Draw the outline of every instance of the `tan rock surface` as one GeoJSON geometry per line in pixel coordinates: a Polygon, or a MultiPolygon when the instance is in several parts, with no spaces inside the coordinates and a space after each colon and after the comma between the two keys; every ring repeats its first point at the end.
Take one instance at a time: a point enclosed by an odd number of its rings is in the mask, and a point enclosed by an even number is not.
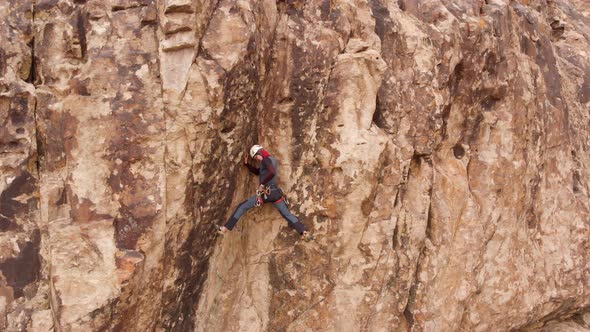
{"type": "Polygon", "coordinates": [[[6,0],[0,3],[0,190],[0,331],[507,331],[511,330],[582,331],[587,329],[590,294],[590,3],[582,0],[560,1],[264,0],[6,0]],[[246,150],[254,142],[266,146],[280,161],[281,186],[288,192],[292,210],[318,238],[312,242],[303,242],[269,205],[248,213],[228,236],[217,239],[212,225],[223,223],[237,204],[252,194],[256,181],[240,164],[246,150]]]}

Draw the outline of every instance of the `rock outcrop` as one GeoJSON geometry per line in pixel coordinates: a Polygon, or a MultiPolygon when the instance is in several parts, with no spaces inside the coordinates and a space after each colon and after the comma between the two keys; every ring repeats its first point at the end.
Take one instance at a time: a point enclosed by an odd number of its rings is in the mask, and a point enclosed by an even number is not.
{"type": "Polygon", "coordinates": [[[585,0],[454,1],[362,0],[6,0],[0,3],[0,234],[0,331],[507,331],[511,330],[580,331],[589,329],[590,283],[590,7],[585,0]],[[261,143],[280,160],[281,185],[288,194],[291,209],[318,238],[312,242],[301,241],[270,205],[248,213],[228,236],[217,238],[212,225],[223,223],[237,204],[252,194],[257,182],[240,163],[253,143],[261,143]]]}

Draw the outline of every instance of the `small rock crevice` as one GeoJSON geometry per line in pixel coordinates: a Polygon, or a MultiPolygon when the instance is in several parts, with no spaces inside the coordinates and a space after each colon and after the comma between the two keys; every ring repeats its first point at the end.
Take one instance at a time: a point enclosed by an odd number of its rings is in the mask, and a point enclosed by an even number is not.
{"type": "Polygon", "coordinates": [[[85,14],[81,11],[79,11],[77,15],[76,20],[77,35],[80,46],[81,57],[82,61],[87,59],[87,44],[86,29],[87,19],[85,14]]]}
{"type": "Polygon", "coordinates": [[[129,10],[137,8],[147,7],[147,4],[143,3],[133,3],[135,4],[121,5],[115,5],[111,7],[111,11],[113,12],[117,12],[129,10]]]}
{"type": "MultiPolygon", "coordinates": [[[[37,59],[35,55],[35,38],[33,35],[30,42],[26,45],[30,48],[31,52],[31,63],[29,71],[29,76],[24,80],[28,83],[35,85],[36,83],[37,77],[36,72],[37,68],[37,59]]],[[[33,22],[34,20],[34,13],[33,15],[33,22]]]]}

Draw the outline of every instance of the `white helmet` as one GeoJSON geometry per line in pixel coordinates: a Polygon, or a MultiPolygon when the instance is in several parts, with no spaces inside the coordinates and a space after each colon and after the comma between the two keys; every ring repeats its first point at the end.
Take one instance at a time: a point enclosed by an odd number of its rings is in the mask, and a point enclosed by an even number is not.
{"type": "Polygon", "coordinates": [[[250,149],[250,156],[253,158],[259,151],[263,149],[263,147],[259,145],[253,145],[250,149]]]}

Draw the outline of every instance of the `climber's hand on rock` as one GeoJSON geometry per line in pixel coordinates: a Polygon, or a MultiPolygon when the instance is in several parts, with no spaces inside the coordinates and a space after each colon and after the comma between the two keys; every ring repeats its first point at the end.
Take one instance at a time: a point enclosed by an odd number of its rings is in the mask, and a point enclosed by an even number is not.
{"type": "Polygon", "coordinates": [[[245,155],[243,160],[243,164],[246,165],[250,164],[249,163],[248,159],[248,155],[245,155]]]}

